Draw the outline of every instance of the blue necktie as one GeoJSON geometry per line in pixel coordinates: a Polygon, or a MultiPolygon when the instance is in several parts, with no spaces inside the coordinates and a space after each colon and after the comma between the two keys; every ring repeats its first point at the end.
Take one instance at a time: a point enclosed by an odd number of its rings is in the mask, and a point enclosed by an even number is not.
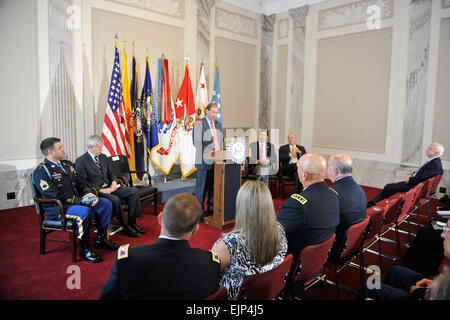
{"type": "Polygon", "coordinates": [[[95,164],[96,164],[100,171],[101,171],[101,167],[98,156],[95,156],[94,159],[95,164]]]}

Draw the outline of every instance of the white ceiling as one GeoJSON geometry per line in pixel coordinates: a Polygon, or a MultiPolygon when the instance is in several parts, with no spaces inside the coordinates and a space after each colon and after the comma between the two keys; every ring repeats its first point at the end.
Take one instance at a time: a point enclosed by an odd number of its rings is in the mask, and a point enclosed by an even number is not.
{"type": "Polygon", "coordinates": [[[296,8],[305,5],[310,5],[326,1],[328,0],[221,0],[224,2],[246,9],[257,13],[269,15],[269,14],[285,12],[292,8],[296,8]]]}

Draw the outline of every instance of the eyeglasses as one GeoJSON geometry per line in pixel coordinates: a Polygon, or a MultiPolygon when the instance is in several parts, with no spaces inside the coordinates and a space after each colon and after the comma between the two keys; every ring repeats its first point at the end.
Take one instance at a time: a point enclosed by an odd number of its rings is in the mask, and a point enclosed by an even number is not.
{"type": "Polygon", "coordinates": [[[431,226],[432,224],[433,229],[437,230],[441,230],[445,233],[450,231],[450,228],[446,226],[448,225],[444,223],[439,221],[432,221],[431,226]]]}

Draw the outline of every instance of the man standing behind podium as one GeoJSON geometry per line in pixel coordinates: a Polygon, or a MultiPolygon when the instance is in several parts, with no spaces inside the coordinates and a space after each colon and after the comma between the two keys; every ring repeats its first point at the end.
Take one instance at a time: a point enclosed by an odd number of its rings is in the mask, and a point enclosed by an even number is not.
{"type": "Polygon", "coordinates": [[[213,160],[205,160],[203,156],[205,154],[209,154],[214,151],[224,150],[224,146],[225,146],[221,123],[216,120],[218,113],[218,106],[214,103],[209,103],[205,109],[206,117],[199,121],[195,122],[193,130],[193,142],[196,149],[196,153],[195,162],[197,170],[197,176],[195,190],[195,195],[202,208],[202,216],[200,220],[202,223],[204,220],[204,200],[207,195],[207,215],[212,214],[214,205],[213,199],[214,175],[214,164],[213,160]]]}

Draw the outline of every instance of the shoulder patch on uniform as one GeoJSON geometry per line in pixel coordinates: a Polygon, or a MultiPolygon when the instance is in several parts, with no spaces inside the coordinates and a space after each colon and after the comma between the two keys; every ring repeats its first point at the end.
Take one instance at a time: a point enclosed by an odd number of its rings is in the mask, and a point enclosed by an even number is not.
{"type": "Polygon", "coordinates": [[[302,204],[303,206],[308,200],[302,196],[298,194],[295,193],[290,197],[296,200],[302,204]]]}
{"type": "Polygon", "coordinates": [[[220,264],[220,259],[219,255],[211,250],[208,250],[211,252],[212,256],[212,261],[216,262],[220,264]]]}
{"type": "Polygon", "coordinates": [[[49,189],[49,185],[48,182],[42,179],[40,181],[40,185],[41,189],[45,191],[45,190],[49,189]]]}
{"type": "Polygon", "coordinates": [[[128,252],[130,244],[128,244],[120,246],[118,250],[118,254],[117,258],[118,260],[129,257],[128,256],[128,252]]]}
{"type": "Polygon", "coordinates": [[[339,195],[337,191],[331,187],[328,188],[330,189],[338,196],[339,195]]]}

